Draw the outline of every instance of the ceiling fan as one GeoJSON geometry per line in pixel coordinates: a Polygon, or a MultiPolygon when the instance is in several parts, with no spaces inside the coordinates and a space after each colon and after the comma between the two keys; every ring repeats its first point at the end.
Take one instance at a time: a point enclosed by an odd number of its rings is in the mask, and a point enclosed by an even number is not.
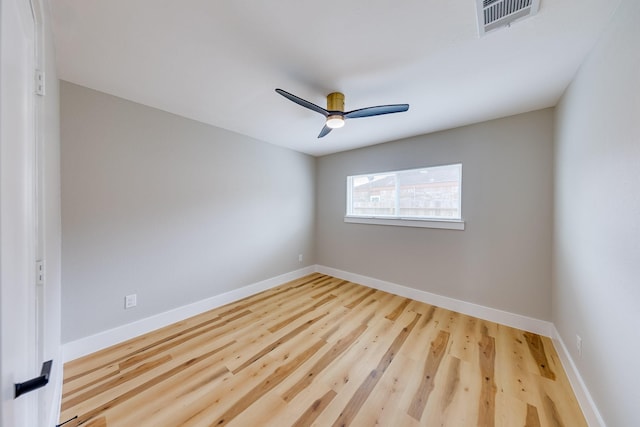
{"type": "Polygon", "coordinates": [[[326,117],[326,122],[317,138],[321,138],[325,136],[333,129],[344,127],[345,119],[367,117],[402,112],[409,110],[409,104],[399,104],[375,106],[344,112],[344,94],[337,92],[330,93],[327,97],[327,109],[323,108],[308,101],[294,95],[281,89],[275,89],[276,92],[295,103],[311,110],[319,113],[326,117]]]}

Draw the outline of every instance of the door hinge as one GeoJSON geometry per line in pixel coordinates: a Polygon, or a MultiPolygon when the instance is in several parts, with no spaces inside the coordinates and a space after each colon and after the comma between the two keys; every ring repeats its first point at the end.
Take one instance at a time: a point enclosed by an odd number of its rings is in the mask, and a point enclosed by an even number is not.
{"type": "Polygon", "coordinates": [[[35,69],[35,93],[40,96],[44,96],[45,94],[45,74],[43,71],[35,69]]]}
{"type": "Polygon", "coordinates": [[[45,280],[45,264],[44,260],[37,260],[36,263],[36,284],[39,285],[43,285],[45,280]]]}

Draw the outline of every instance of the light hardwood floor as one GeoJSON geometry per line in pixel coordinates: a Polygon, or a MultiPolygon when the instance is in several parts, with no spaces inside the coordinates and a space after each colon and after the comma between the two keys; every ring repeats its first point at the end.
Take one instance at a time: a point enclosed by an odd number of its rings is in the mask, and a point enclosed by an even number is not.
{"type": "Polygon", "coordinates": [[[550,339],[320,274],[313,274],[71,362],[65,364],[61,422],[77,415],[79,424],[83,426],[310,426],[559,426],[587,426],[550,339]]]}

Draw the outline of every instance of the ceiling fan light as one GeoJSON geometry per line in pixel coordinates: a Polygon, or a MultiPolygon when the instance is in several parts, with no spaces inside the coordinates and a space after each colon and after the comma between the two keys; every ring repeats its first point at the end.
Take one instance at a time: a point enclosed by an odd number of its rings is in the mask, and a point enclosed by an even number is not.
{"type": "Polygon", "coordinates": [[[329,115],[327,118],[326,122],[326,126],[332,129],[335,129],[343,127],[345,122],[343,116],[341,115],[329,115]]]}

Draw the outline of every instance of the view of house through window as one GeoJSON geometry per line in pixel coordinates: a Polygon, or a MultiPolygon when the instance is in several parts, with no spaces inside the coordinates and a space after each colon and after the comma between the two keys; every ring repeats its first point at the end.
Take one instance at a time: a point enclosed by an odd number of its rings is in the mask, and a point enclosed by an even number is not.
{"type": "Polygon", "coordinates": [[[367,174],[347,177],[347,216],[402,219],[457,220],[462,220],[461,206],[462,164],[452,164],[448,165],[408,170],[367,174]]]}

